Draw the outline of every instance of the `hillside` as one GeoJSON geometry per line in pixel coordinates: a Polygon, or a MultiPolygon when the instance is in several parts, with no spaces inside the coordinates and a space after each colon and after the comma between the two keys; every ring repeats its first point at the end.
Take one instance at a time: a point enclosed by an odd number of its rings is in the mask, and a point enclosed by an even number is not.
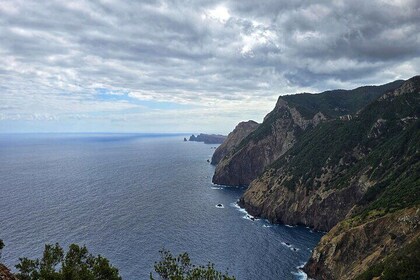
{"type": "Polygon", "coordinates": [[[248,185],[262,173],[267,166],[271,164],[284,154],[295,144],[297,140],[307,128],[312,128],[325,121],[337,118],[347,119],[349,115],[354,114],[375,99],[387,92],[401,86],[402,80],[379,86],[368,86],[350,90],[327,91],[319,94],[304,94],[281,96],[272,112],[267,115],[261,125],[246,137],[218,163],[213,179],[213,183],[224,185],[248,185]]]}
{"type": "MultiPolygon", "coordinates": [[[[314,279],[371,279],[370,276],[391,275],[389,279],[406,279],[395,277],[400,275],[399,266],[393,265],[391,272],[385,264],[397,260],[405,266],[407,273],[414,274],[416,263],[411,260],[419,258],[418,243],[420,234],[420,76],[415,76],[397,88],[379,95],[373,100],[359,109],[354,105],[348,105],[350,115],[344,118],[327,110],[335,102],[329,101],[327,105],[312,106],[312,113],[299,113],[303,120],[307,120],[303,116],[312,117],[319,113],[313,114],[322,107],[324,119],[317,124],[310,125],[297,131],[291,146],[268,165],[251,183],[239,202],[252,215],[266,218],[275,223],[298,224],[306,225],[318,230],[329,231],[320,242],[304,269],[314,279]],[[413,258],[402,257],[404,252],[413,258]]],[[[274,137],[269,129],[258,141],[262,142],[274,137]]],[[[290,99],[287,103],[289,112],[300,106],[291,107],[290,99]]],[[[247,138],[256,136],[263,124],[247,138]]],[[[279,109],[269,114],[265,121],[269,120],[279,109]]],[[[307,101],[300,108],[309,108],[307,101]]],[[[298,95],[293,102],[301,98],[306,95],[298,95]]],[[[255,138],[247,143],[255,144],[255,138]]]]}

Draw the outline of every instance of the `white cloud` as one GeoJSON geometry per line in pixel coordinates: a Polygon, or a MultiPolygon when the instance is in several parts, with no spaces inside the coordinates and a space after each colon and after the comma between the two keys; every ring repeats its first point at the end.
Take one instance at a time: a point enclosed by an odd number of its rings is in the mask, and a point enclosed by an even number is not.
{"type": "Polygon", "coordinates": [[[278,95],[306,91],[320,91],[337,87],[352,88],[366,83],[377,84],[418,74],[420,70],[420,20],[416,12],[420,7],[419,1],[336,1],[329,3],[318,1],[307,3],[271,0],[260,2],[252,0],[234,1],[178,1],[162,0],[154,2],[142,1],[128,3],[79,1],[65,2],[55,1],[47,3],[36,1],[0,1],[0,53],[2,60],[0,67],[0,120],[9,121],[21,119],[58,124],[65,121],[80,122],[73,127],[91,129],[92,125],[84,126],[83,122],[93,121],[104,129],[118,130],[123,127],[114,123],[124,122],[124,130],[147,130],[156,123],[169,129],[169,125],[188,130],[210,128],[228,132],[239,121],[251,118],[261,119],[274,105],[278,95]],[[176,121],[185,125],[174,125],[176,121]]]}

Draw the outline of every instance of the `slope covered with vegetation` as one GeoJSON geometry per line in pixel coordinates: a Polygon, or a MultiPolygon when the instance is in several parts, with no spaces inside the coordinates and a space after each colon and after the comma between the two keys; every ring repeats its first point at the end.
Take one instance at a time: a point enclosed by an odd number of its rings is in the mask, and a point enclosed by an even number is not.
{"type": "MultiPolygon", "coordinates": [[[[302,224],[330,232],[319,243],[305,269],[314,279],[329,279],[356,278],[369,268],[376,267],[375,273],[382,269],[380,264],[392,256],[399,259],[401,248],[413,248],[408,246],[420,237],[420,76],[416,76],[407,81],[398,88],[382,95],[345,118],[335,117],[325,120],[316,125],[301,131],[292,147],[270,165],[266,169],[256,180],[252,181],[239,203],[253,215],[263,217],[275,222],[291,224],[302,224]]],[[[403,259],[400,263],[410,265],[410,261],[403,259]]],[[[365,275],[371,275],[370,269],[365,275]]]]}

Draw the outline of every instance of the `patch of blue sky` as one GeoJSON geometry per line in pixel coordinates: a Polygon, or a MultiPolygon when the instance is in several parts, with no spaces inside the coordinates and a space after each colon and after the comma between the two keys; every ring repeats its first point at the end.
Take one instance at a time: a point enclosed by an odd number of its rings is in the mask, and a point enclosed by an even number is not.
{"type": "Polygon", "coordinates": [[[188,109],[193,107],[187,104],[181,104],[173,102],[158,101],[152,100],[143,100],[129,96],[129,91],[119,90],[112,90],[104,88],[96,88],[94,97],[99,101],[126,101],[132,104],[136,104],[149,109],[172,110],[181,109],[188,109]]]}

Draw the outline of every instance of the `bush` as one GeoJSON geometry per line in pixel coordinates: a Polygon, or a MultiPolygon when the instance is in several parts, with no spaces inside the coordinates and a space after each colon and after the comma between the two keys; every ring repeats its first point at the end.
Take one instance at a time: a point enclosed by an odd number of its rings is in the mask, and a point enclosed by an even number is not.
{"type": "Polygon", "coordinates": [[[67,253],[64,256],[64,251],[58,243],[54,245],[45,245],[42,259],[33,260],[26,258],[20,258],[20,263],[15,267],[20,271],[16,275],[18,279],[23,280],[108,280],[121,280],[117,269],[110,265],[109,261],[105,258],[99,255],[95,257],[91,254],[89,254],[88,250],[85,246],[81,247],[75,244],[71,244],[67,253]]]}
{"type": "MultiPolygon", "coordinates": [[[[214,264],[208,263],[207,266],[196,266],[192,264],[189,255],[185,253],[180,254],[176,257],[173,256],[170,251],[164,250],[160,251],[161,256],[161,260],[155,263],[154,268],[155,272],[159,275],[157,279],[166,280],[235,280],[235,277],[229,276],[227,272],[224,274],[220,272],[215,270],[214,264]]],[[[155,280],[151,272],[150,274],[150,280],[155,280]]]]}

